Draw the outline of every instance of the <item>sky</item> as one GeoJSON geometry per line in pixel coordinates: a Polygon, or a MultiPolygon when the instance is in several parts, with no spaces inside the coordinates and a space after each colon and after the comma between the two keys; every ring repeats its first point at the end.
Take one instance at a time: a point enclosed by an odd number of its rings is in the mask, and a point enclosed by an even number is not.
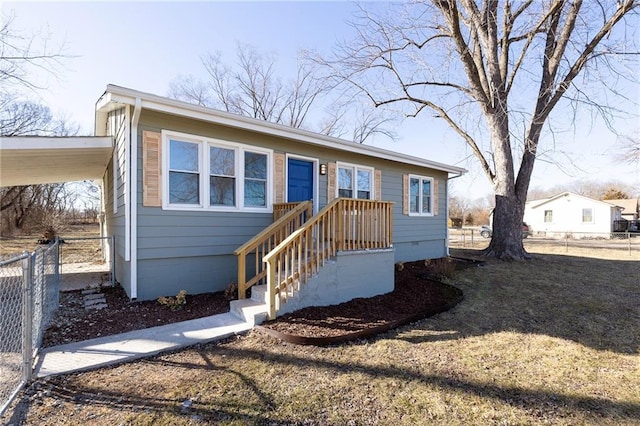
{"type": "MultiPolygon", "coordinates": [[[[201,56],[220,51],[226,61],[234,62],[236,43],[248,44],[263,52],[277,55],[277,64],[284,79],[295,73],[298,49],[312,49],[327,53],[338,41],[351,39],[353,28],[348,24],[357,8],[354,3],[341,1],[229,2],[59,2],[3,1],[0,5],[3,17],[13,16],[12,28],[24,36],[49,34],[48,45],[62,46],[66,57],[54,74],[44,73],[34,76],[45,89],[30,94],[47,105],[53,112],[79,124],[84,134],[92,133],[95,103],[109,83],[163,96],[168,95],[169,83],[180,75],[203,76],[201,56]]],[[[640,187],[640,172],[637,165],[623,164],[615,160],[617,137],[597,118],[581,117],[573,130],[558,135],[555,140],[542,138],[541,150],[555,149],[563,159],[563,167],[537,160],[530,188],[547,188],[580,180],[616,180],[640,187]]],[[[442,123],[426,115],[402,121],[393,129],[398,136],[396,141],[376,140],[370,143],[375,146],[469,169],[465,176],[451,181],[453,194],[473,200],[492,193],[488,179],[479,170],[465,145],[442,123]]],[[[639,135],[640,86],[633,86],[628,89],[633,101],[625,108],[634,108],[636,118],[616,122],[615,127],[628,134],[639,135]]]]}

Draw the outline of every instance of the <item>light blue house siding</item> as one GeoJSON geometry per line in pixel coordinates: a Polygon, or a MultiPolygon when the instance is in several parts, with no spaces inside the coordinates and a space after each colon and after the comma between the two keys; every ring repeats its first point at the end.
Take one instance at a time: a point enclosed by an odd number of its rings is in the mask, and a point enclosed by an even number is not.
{"type": "MultiPolygon", "coordinates": [[[[137,273],[137,300],[150,300],[161,296],[174,295],[184,289],[190,294],[220,291],[237,278],[237,260],[232,252],[258,233],[272,222],[272,213],[165,210],[161,207],[143,206],[143,163],[143,131],[160,133],[165,130],[206,137],[269,149],[275,152],[315,159],[321,164],[343,162],[372,168],[381,171],[381,200],[395,202],[393,235],[396,261],[409,261],[446,256],[446,178],[446,172],[336,149],[319,146],[283,138],[143,109],[138,123],[136,164],[137,194],[136,211],[137,273]],[[403,214],[403,176],[407,173],[434,178],[438,186],[437,214],[432,216],[409,216],[403,214]]],[[[125,259],[124,229],[125,219],[123,202],[126,198],[118,180],[113,179],[113,164],[106,176],[106,193],[114,193],[111,182],[118,182],[118,211],[107,215],[110,232],[117,236],[116,278],[123,283],[130,281],[125,274],[130,270],[125,259]]],[[[317,207],[322,208],[327,202],[328,175],[317,175],[317,207]]],[[[122,151],[127,138],[119,137],[116,142],[118,152],[122,151]]],[[[130,288],[125,285],[125,289],[130,295],[130,288]]],[[[120,128],[114,124],[112,131],[120,128]]],[[[120,163],[116,166],[121,169],[124,165],[120,163]]]]}
{"type": "Polygon", "coordinates": [[[126,201],[127,169],[127,148],[130,138],[130,132],[129,128],[130,122],[126,107],[112,111],[108,114],[106,132],[114,138],[114,151],[103,181],[105,202],[103,207],[105,212],[106,222],[106,230],[105,235],[113,235],[115,239],[115,250],[114,267],[116,281],[122,284],[128,294],[131,294],[130,281],[130,264],[125,259],[127,235],[126,226],[127,205],[126,201]]]}

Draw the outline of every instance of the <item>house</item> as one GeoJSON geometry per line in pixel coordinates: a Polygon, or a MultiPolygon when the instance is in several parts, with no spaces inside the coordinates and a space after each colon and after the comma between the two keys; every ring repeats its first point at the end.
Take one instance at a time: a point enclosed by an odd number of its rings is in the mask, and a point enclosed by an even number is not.
{"type": "Polygon", "coordinates": [[[613,204],[622,208],[621,215],[621,219],[631,221],[635,221],[640,219],[640,198],[633,198],[629,199],[621,199],[605,200],[609,203],[613,204]]]}
{"type": "Polygon", "coordinates": [[[299,292],[300,284],[314,278],[333,290],[318,290],[308,303],[332,303],[387,292],[393,288],[393,264],[399,262],[447,256],[447,208],[448,178],[465,173],[462,168],[207,108],[110,84],[95,106],[95,137],[50,141],[24,138],[3,148],[1,184],[6,186],[36,178],[22,169],[38,163],[37,181],[100,179],[102,187],[103,235],[115,235],[115,276],[131,299],[148,300],[185,290],[190,294],[222,290],[237,281],[241,299],[249,287],[268,284],[271,306],[299,292]],[[60,159],[54,167],[45,159],[60,159]],[[21,169],[11,169],[11,164],[21,164],[21,169]]]}
{"type": "Polygon", "coordinates": [[[542,233],[553,236],[555,234],[564,235],[570,233],[576,238],[580,238],[588,234],[600,234],[604,237],[608,237],[613,230],[614,221],[621,219],[621,208],[608,201],[597,200],[570,192],[563,192],[552,197],[530,201],[525,204],[524,221],[528,223],[536,233],[542,233]]]}
{"type": "Polygon", "coordinates": [[[635,199],[621,199],[607,200],[607,202],[618,206],[622,209],[621,214],[621,219],[614,221],[614,232],[640,232],[640,198],[635,199]]]}

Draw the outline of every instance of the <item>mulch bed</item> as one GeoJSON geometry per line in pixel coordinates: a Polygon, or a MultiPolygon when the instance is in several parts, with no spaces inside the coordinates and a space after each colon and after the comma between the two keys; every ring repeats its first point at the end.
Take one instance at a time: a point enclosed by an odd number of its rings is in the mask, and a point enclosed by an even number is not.
{"type": "MultiPolygon", "coordinates": [[[[395,279],[395,289],[390,293],[369,298],[358,298],[341,304],[322,307],[309,307],[284,315],[257,328],[274,337],[292,343],[322,346],[340,343],[351,340],[369,337],[409,323],[414,322],[450,309],[463,299],[462,291],[452,286],[439,282],[431,264],[422,261],[403,264],[401,268],[396,268],[395,279]]],[[[461,267],[472,266],[473,262],[449,259],[448,261],[461,267]]]]}
{"type": "MultiPolygon", "coordinates": [[[[365,299],[361,298],[337,305],[305,308],[264,324],[260,329],[269,334],[290,342],[315,345],[332,344],[373,335],[447,310],[462,300],[462,292],[457,288],[437,281],[443,272],[451,273],[455,269],[477,265],[477,262],[451,258],[427,262],[422,261],[407,263],[395,269],[395,290],[387,294],[365,299]]],[[[157,301],[130,302],[123,289],[118,286],[101,288],[109,307],[101,310],[84,310],[82,294],[78,291],[61,293],[60,306],[43,339],[43,347],[48,347],[208,316],[229,312],[228,298],[223,292],[187,295],[186,304],[178,309],[173,310],[157,301]]]]}
{"type": "Polygon", "coordinates": [[[43,338],[43,347],[48,347],[116,334],[224,313],[229,311],[229,301],[223,292],[186,295],[186,304],[180,308],[173,310],[155,300],[136,302],[131,302],[121,286],[102,287],[101,291],[105,296],[108,307],[100,310],[85,310],[81,291],[64,292],[60,294],[60,306],[52,322],[49,326],[43,338]]]}

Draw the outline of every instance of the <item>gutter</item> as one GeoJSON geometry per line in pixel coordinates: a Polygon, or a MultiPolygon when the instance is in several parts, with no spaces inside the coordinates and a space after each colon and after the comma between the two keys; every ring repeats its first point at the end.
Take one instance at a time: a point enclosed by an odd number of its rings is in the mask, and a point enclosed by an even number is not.
{"type": "Polygon", "coordinates": [[[447,189],[446,193],[447,195],[445,203],[446,207],[446,253],[447,257],[450,257],[450,250],[449,243],[450,237],[448,224],[449,214],[449,181],[460,177],[465,173],[461,172],[457,175],[452,177],[448,177],[447,180],[447,189]]]}
{"type": "Polygon", "coordinates": [[[141,98],[137,97],[135,100],[133,115],[131,120],[130,137],[130,159],[128,167],[129,185],[129,196],[130,224],[129,222],[130,233],[129,237],[130,241],[129,245],[130,271],[130,296],[131,300],[137,299],[137,172],[138,125],[141,113],[142,103],[141,98]],[[135,170],[135,174],[131,171],[135,170]]]}

